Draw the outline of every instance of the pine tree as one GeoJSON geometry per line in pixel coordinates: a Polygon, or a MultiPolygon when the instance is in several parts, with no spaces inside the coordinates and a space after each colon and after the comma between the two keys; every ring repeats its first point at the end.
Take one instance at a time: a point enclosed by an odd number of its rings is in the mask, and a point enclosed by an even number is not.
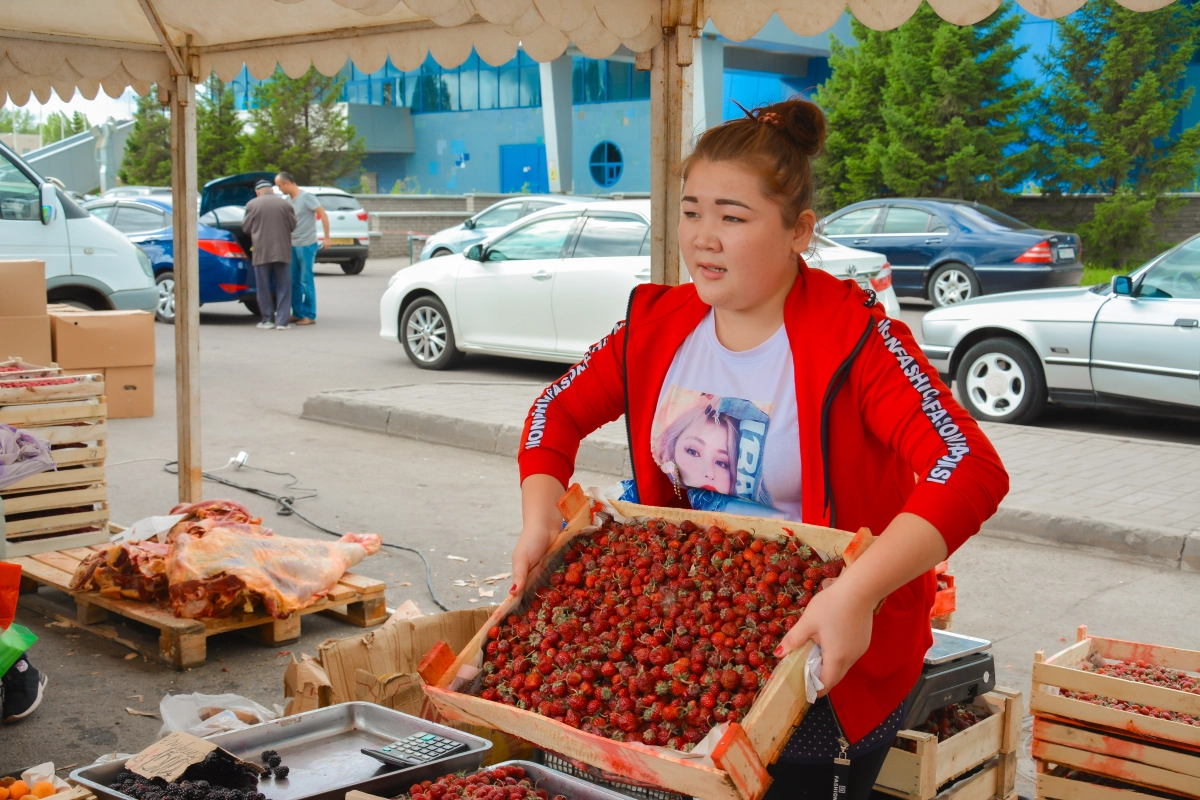
{"type": "Polygon", "coordinates": [[[358,173],[365,148],[338,101],[344,79],[323,76],[313,67],[302,78],[292,79],[278,71],[254,90],[250,113],[252,130],[246,137],[241,163],[242,171],[285,170],[293,174],[299,183],[306,185],[329,185],[358,173]]]}
{"type": "Polygon", "coordinates": [[[213,179],[238,172],[243,150],[244,126],[236,111],[235,98],[232,90],[213,73],[204,86],[205,91],[197,95],[197,165],[198,181],[201,186],[213,179]]]}
{"type": "Polygon", "coordinates": [[[1161,247],[1152,233],[1154,213],[1170,212],[1177,202],[1163,195],[1193,187],[1200,169],[1200,125],[1178,131],[1177,122],[1192,100],[1193,89],[1180,90],[1189,64],[1200,40],[1200,8],[1180,2],[1154,12],[1140,13],[1127,10],[1112,0],[1093,0],[1058,24],[1058,43],[1041,62],[1049,80],[1037,111],[1035,136],[1039,143],[1037,173],[1043,191],[1052,194],[1104,194],[1109,196],[1095,205],[1093,219],[1079,227],[1089,262],[1111,266],[1129,263],[1161,247]]]}
{"type": "Polygon", "coordinates": [[[126,141],[124,154],[118,177],[122,184],[165,186],[170,184],[171,175],[170,124],[168,112],[157,102],[157,90],[153,86],[146,96],[138,98],[133,130],[126,141]]]}
{"type": "Polygon", "coordinates": [[[961,27],[945,22],[924,2],[912,17],[896,31],[875,32],[854,21],[855,47],[836,46],[830,60],[833,74],[816,96],[828,115],[830,134],[820,173],[829,185],[824,190],[828,209],[882,195],[946,197],[1002,203],[1005,193],[1027,176],[1031,163],[1020,113],[1035,95],[1032,83],[1013,78],[1012,65],[1026,50],[1012,44],[1021,20],[1007,3],[980,23],[961,27]]]}
{"type": "Polygon", "coordinates": [[[32,134],[38,132],[38,126],[31,112],[25,109],[17,108],[0,107],[0,133],[32,134]]]}
{"type": "Polygon", "coordinates": [[[42,145],[50,144],[88,130],[90,126],[88,119],[82,112],[76,111],[69,117],[65,111],[59,111],[49,114],[41,128],[42,145]]]}

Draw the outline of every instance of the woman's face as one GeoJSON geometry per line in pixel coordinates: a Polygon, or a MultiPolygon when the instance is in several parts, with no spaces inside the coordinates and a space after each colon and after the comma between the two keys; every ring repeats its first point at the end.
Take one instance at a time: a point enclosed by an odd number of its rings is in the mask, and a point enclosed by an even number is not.
{"type": "Polygon", "coordinates": [[[812,211],[804,211],[794,228],[784,226],[779,206],[763,195],[756,175],[745,165],[735,162],[701,162],[692,165],[684,185],[679,235],[683,258],[701,299],[707,304],[719,309],[734,311],[753,309],[790,288],[795,279],[797,267],[795,256],[808,248],[816,218],[812,211]]]}
{"type": "Polygon", "coordinates": [[[685,487],[707,489],[729,495],[732,491],[730,467],[732,456],[729,447],[729,437],[726,427],[705,417],[700,417],[682,431],[676,443],[673,458],[685,487]]]}

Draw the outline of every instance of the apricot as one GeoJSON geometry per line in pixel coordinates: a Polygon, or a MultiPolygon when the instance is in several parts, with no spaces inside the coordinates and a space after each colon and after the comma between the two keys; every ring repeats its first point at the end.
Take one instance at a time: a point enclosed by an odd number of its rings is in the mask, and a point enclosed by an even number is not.
{"type": "Polygon", "coordinates": [[[0,786],[0,800],[8,800],[9,792],[7,787],[0,786]]]}
{"type": "Polygon", "coordinates": [[[9,797],[15,800],[24,800],[25,796],[30,794],[30,787],[22,780],[17,780],[9,786],[9,797]]]}
{"type": "Polygon", "coordinates": [[[18,800],[39,800],[38,796],[31,794],[26,794],[18,800]]]}
{"type": "Polygon", "coordinates": [[[37,781],[31,788],[31,793],[39,798],[46,798],[56,793],[56,787],[48,781],[37,781]]]}

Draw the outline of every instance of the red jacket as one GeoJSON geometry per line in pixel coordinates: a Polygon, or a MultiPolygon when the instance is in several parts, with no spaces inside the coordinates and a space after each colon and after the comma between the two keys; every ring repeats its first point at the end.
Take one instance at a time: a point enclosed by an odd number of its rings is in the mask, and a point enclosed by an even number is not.
{"type": "MultiPolygon", "coordinates": [[[[911,512],[935,525],[952,553],[992,515],[1008,489],[1008,478],[999,457],[974,420],[956,402],[903,323],[891,318],[856,285],[802,265],[799,278],[785,301],[785,324],[793,356],[801,457],[803,522],[854,531],[863,526],[878,534],[901,512],[911,512]]],[[[538,398],[527,419],[519,459],[521,477],[545,473],[568,485],[581,438],[625,413],[634,478],[642,504],[664,506],[681,505],[669,479],[656,464],[650,448],[651,427],[661,389],[676,351],[709,311],[691,283],[676,287],[641,285],[632,293],[626,320],[538,398]]],[[[875,619],[869,649],[832,692],[832,701],[849,741],[856,742],[880,724],[913,687],[932,639],[928,617],[937,587],[932,570],[890,594],[875,619]]]]}

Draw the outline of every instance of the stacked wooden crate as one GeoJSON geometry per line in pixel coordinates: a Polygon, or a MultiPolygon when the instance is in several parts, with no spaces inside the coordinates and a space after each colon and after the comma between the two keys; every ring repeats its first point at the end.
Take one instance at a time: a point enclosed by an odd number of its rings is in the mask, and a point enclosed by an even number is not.
{"type": "Polygon", "coordinates": [[[1033,666],[1031,705],[1034,718],[1032,753],[1037,769],[1037,798],[1048,800],[1137,800],[1156,797],[1200,798],[1200,725],[1187,722],[1200,719],[1200,652],[1092,636],[1080,625],[1076,644],[1047,659],[1039,650],[1033,666]],[[1193,686],[1182,690],[1096,673],[1096,667],[1116,661],[1135,662],[1189,674],[1182,682],[1193,686]],[[1086,695],[1102,704],[1070,695],[1086,695]],[[1128,710],[1132,705],[1152,713],[1128,710]]]}
{"type": "Polygon", "coordinates": [[[0,491],[0,514],[4,535],[0,541],[0,557],[12,557],[108,542],[109,513],[104,469],[107,433],[104,378],[99,375],[64,376],[58,366],[38,367],[10,361],[0,363],[0,393],[0,422],[25,430],[50,442],[57,469],[33,475],[0,491]]]}
{"type": "Polygon", "coordinates": [[[903,730],[897,734],[897,744],[909,743],[915,747],[915,753],[895,746],[891,749],[875,785],[875,792],[912,800],[1016,800],[1015,784],[1023,711],[1021,692],[998,687],[994,691],[975,699],[974,712],[988,715],[976,724],[942,741],[933,733],[903,730]]]}

